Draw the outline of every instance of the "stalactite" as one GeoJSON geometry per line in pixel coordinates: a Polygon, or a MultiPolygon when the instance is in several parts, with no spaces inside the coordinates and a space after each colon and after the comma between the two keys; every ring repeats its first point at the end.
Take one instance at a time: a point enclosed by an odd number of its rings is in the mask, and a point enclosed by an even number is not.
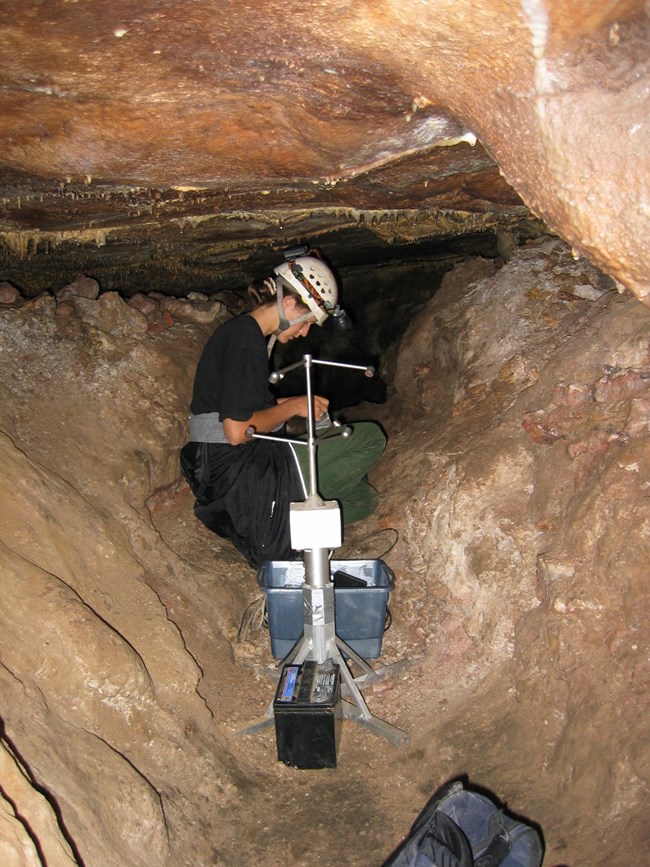
{"type": "Polygon", "coordinates": [[[109,230],[99,229],[87,229],[68,232],[62,231],[52,232],[30,231],[8,231],[0,232],[0,241],[12,252],[22,260],[39,252],[39,246],[45,253],[65,243],[82,245],[93,244],[98,248],[105,246],[108,240],[109,230]]]}

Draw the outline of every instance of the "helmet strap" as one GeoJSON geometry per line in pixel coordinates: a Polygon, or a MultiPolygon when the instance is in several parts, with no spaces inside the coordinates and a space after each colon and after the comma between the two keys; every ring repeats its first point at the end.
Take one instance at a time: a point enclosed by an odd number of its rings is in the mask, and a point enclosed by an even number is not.
{"type": "MultiPolygon", "coordinates": [[[[278,280],[277,293],[277,300],[279,316],[279,325],[275,332],[276,336],[287,330],[297,324],[305,322],[316,315],[309,309],[303,314],[293,319],[289,320],[286,318],[283,306],[283,292],[281,282],[278,280]]],[[[291,297],[301,300],[293,292],[291,297]]]]}
{"type": "Polygon", "coordinates": [[[274,334],[276,336],[285,331],[291,326],[290,321],[286,319],[285,313],[283,307],[283,297],[282,282],[280,279],[276,281],[277,293],[276,293],[279,318],[279,324],[274,334]]]}
{"type": "Polygon", "coordinates": [[[269,359],[278,336],[291,327],[295,325],[306,321],[315,315],[309,310],[304,314],[297,318],[290,320],[286,318],[283,306],[283,292],[281,283],[281,279],[276,281],[277,293],[277,301],[279,316],[279,323],[278,328],[274,331],[269,340],[267,345],[269,359]]]}

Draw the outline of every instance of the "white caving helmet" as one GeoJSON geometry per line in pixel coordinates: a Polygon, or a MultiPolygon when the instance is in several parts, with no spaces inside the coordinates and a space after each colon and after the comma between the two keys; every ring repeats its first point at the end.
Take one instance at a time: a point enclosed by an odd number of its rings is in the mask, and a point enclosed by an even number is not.
{"type": "Polygon", "coordinates": [[[281,310],[281,331],[300,321],[305,321],[313,315],[316,317],[316,324],[321,326],[336,308],[338,297],[338,286],[332,270],[316,255],[310,252],[306,255],[289,258],[274,269],[278,291],[278,302],[281,309],[282,292],[283,285],[299,298],[312,312],[289,323],[281,310]]]}

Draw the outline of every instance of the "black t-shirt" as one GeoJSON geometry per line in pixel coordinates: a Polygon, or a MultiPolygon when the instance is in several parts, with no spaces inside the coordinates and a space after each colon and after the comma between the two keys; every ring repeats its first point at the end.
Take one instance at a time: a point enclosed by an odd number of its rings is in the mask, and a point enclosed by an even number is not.
{"type": "Polygon", "coordinates": [[[238,421],[245,421],[256,411],[275,405],[275,400],[270,390],[268,381],[269,367],[266,340],[256,320],[248,315],[242,315],[221,325],[209,339],[198,363],[194,384],[191,411],[194,415],[218,411],[221,422],[228,418],[238,421]]]}

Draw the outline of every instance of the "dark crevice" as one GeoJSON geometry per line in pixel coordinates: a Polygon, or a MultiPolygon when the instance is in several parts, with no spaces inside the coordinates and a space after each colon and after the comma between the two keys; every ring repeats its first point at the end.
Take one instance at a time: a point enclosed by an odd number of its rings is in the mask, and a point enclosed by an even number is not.
{"type": "MultiPolygon", "coordinates": [[[[56,818],[59,829],[68,844],[79,867],[84,867],[84,861],[72,837],[67,828],[58,802],[52,793],[37,782],[27,762],[6,732],[4,722],[0,717],[0,739],[12,755],[20,764],[21,770],[27,777],[32,788],[42,796],[49,804],[56,818]]],[[[43,864],[47,866],[47,859],[37,836],[27,820],[20,812],[16,804],[6,792],[1,785],[0,790],[5,798],[12,806],[16,817],[21,823],[36,848],[39,858],[43,864]]]]}

